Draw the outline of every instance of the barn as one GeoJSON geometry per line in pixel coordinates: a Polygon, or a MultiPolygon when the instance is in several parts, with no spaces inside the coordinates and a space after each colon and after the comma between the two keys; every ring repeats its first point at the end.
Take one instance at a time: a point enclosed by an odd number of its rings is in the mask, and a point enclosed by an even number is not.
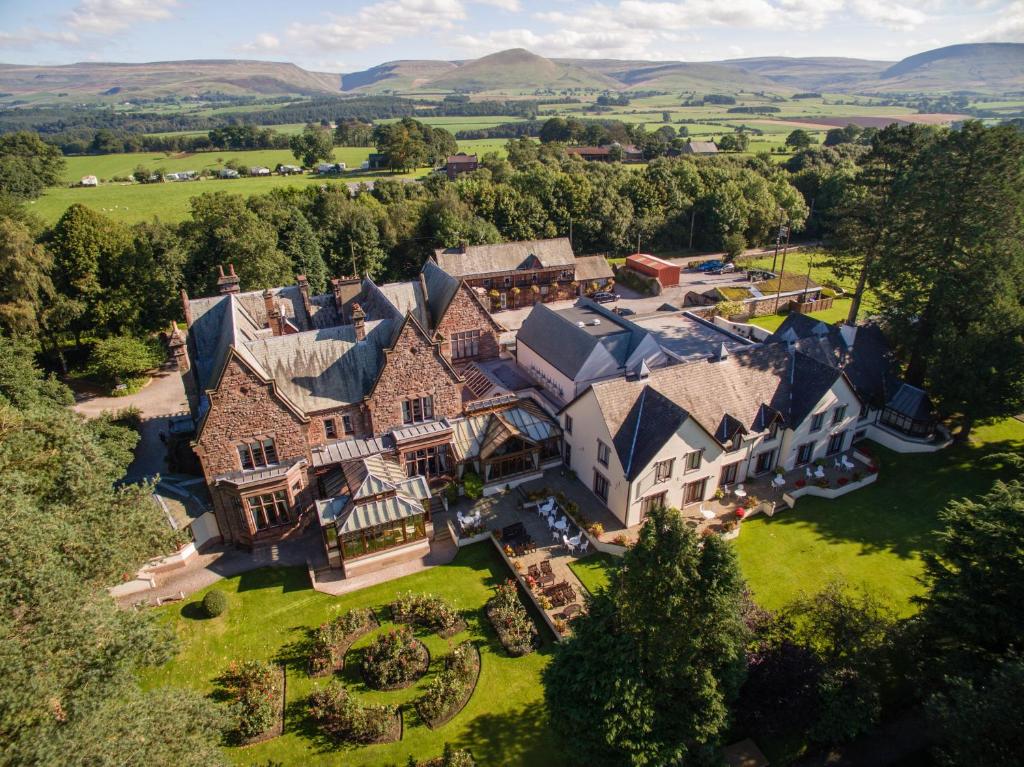
{"type": "Polygon", "coordinates": [[[678,285],[680,280],[680,267],[667,261],[648,254],[637,253],[627,257],[625,266],[642,275],[656,278],[663,288],[678,285]]]}

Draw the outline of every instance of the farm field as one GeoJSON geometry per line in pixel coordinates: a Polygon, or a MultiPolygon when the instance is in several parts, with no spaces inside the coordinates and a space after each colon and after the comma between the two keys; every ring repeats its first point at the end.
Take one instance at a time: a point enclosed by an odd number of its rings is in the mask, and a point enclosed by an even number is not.
{"type": "Polygon", "coordinates": [[[291,765],[404,765],[411,754],[422,760],[440,755],[445,742],[471,750],[478,764],[524,767],[539,764],[561,766],[560,744],[569,742],[546,722],[540,676],[549,659],[553,638],[544,633],[540,651],[517,659],[507,656],[483,612],[483,605],[510,573],[488,541],[462,549],[452,563],[336,598],[311,589],[305,568],[268,568],[219,582],[211,588],[227,594],[229,610],[214,620],[195,617],[206,590],[160,612],[179,637],[179,653],[167,664],[144,673],[143,684],[188,687],[210,694],[216,679],[233,659],[254,659],[282,662],[287,667],[285,734],[261,744],[225,750],[229,758],[242,766],[273,762],[291,765]],[[466,618],[468,630],[448,641],[419,629],[415,633],[431,652],[431,669],[410,688],[393,692],[372,691],[363,683],[358,666],[359,649],[366,646],[379,631],[360,639],[347,656],[345,669],[338,677],[362,703],[401,705],[405,724],[403,738],[395,743],[360,747],[336,746],[320,738],[305,712],[304,700],[314,688],[324,686],[328,680],[309,678],[304,648],[308,631],[333,616],[353,608],[369,607],[375,610],[384,630],[393,626],[386,605],[399,594],[409,591],[434,593],[447,601],[466,618]],[[482,652],[479,685],[467,705],[453,720],[434,731],[422,724],[412,705],[440,667],[439,658],[467,638],[482,652]]]}

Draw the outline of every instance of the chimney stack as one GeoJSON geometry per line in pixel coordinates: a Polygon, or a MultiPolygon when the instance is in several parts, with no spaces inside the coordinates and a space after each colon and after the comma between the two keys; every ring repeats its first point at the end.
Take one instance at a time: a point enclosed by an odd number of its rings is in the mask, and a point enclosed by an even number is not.
{"type": "Polygon", "coordinates": [[[346,277],[335,278],[331,280],[331,285],[338,314],[343,324],[347,321],[347,311],[350,307],[350,303],[361,293],[361,279],[357,276],[344,276],[346,277]]]}
{"type": "Polygon", "coordinates": [[[219,274],[217,282],[218,290],[219,294],[223,295],[239,292],[239,279],[235,272],[233,264],[228,264],[229,272],[225,274],[223,266],[219,264],[218,269],[219,274]]]}
{"type": "Polygon", "coordinates": [[[193,316],[191,310],[189,297],[185,289],[183,287],[180,291],[180,297],[183,308],[183,312],[187,327],[191,327],[193,320],[193,316]]]}
{"type": "Polygon", "coordinates": [[[308,280],[306,275],[298,275],[296,279],[305,313],[310,325],[312,325],[312,307],[310,297],[308,280]]]}
{"type": "Polygon", "coordinates": [[[351,309],[351,315],[355,338],[357,342],[365,339],[365,313],[358,303],[353,303],[351,309]]]}
{"type": "Polygon", "coordinates": [[[268,321],[268,326],[275,337],[283,334],[283,328],[282,313],[280,307],[275,301],[275,297],[273,293],[270,289],[265,289],[263,295],[268,321]]]}
{"type": "Polygon", "coordinates": [[[177,370],[181,373],[187,372],[190,368],[185,335],[179,330],[176,323],[172,321],[170,327],[170,331],[168,337],[168,346],[171,353],[177,370]]]}

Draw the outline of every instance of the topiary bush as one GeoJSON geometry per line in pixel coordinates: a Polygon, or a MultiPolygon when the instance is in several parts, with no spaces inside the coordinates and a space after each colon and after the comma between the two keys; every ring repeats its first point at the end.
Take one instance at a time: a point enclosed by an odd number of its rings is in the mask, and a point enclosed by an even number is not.
{"type": "Polygon", "coordinates": [[[222,592],[215,590],[207,593],[202,600],[202,606],[205,613],[208,617],[213,618],[217,617],[225,612],[228,606],[227,596],[222,592]]]}

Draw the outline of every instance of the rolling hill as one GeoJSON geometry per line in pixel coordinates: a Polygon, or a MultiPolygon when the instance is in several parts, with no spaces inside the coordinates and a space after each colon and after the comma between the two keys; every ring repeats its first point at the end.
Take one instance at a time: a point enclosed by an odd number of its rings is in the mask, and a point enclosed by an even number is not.
{"type": "Polygon", "coordinates": [[[699,92],[816,91],[863,94],[971,92],[989,94],[1024,93],[1024,42],[956,45],[920,53],[896,63],[833,57],[802,58],[768,57],[705,62],[667,62],[546,58],[523,49],[512,49],[465,61],[407,60],[387,62],[363,71],[340,74],[311,72],[289,63],[236,60],[205,60],[127,64],[109,63],[83,63],[60,66],[25,66],[0,64],[1,99],[43,103],[74,101],[125,101],[162,96],[189,96],[209,92],[256,96],[397,93],[412,95],[454,91],[514,95],[531,93],[539,89],[564,90],[699,92]]]}
{"type": "Polygon", "coordinates": [[[58,66],[27,66],[0,64],[0,90],[15,97],[46,96],[61,98],[60,93],[81,100],[101,99],[123,101],[135,98],[151,98],[169,95],[186,96],[212,91],[238,95],[318,95],[339,91],[340,75],[311,72],[290,63],[241,60],[190,60],[141,63],[80,63],[58,66]]]}

